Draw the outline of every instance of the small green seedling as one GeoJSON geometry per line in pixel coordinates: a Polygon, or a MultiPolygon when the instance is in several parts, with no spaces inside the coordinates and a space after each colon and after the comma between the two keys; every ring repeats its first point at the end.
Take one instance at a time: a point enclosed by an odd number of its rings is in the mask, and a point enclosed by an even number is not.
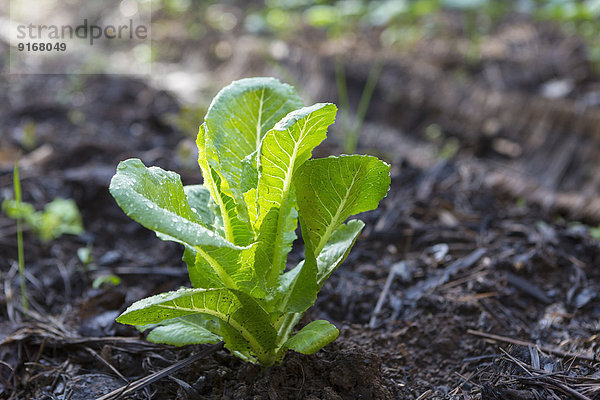
{"type": "Polygon", "coordinates": [[[64,234],[81,235],[84,231],[81,216],[76,204],[73,200],[69,199],[56,198],[46,205],[43,211],[35,211],[33,205],[21,201],[8,199],[3,201],[2,206],[3,211],[11,218],[19,220],[22,219],[35,233],[42,241],[46,242],[58,238],[64,234]]]}
{"type": "Polygon", "coordinates": [[[600,225],[597,227],[590,227],[589,230],[590,234],[594,239],[599,240],[600,240],[600,225]]]}
{"type": "Polygon", "coordinates": [[[30,204],[22,201],[20,180],[18,163],[15,163],[13,174],[14,194],[16,199],[7,199],[2,202],[2,210],[8,217],[17,220],[17,226],[18,262],[19,267],[20,281],[23,308],[28,311],[28,303],[26,291],[25,273],[22,220],[32,228],[38,237],[45,242],[57,238],[66,233],[78,235],[84,232],[79,211],[74,201],[57,198],[47,204],[44,211],[36,212],[34,207],[30,204]]]}
{"type": "Polygon", "coordinates": [[[77,255],[79,259],[82,263],[85,268],[87,268],[93,262],[92,247],[89,243],[86,247],[82,247],[77,249],[77,255]]]}
{"type": "Polygon", "coordinates": [[[113,274],[108,274],[110,275],[102,275],[95,278],[92,284],[93,289],[100,289],[101,287],[108,288],[120,285],[121,281],[121,279],[117,276],[113,274]]]}
{"type": "Polygon", "coordinates": [[[342,115],[343,145],[345,151],[352,154],[356,149],[361,131],[372,96],[376,87],[383,66],[380,60],[372,66],[359,101],[354,118],[350,118],[350,105],[347,87],[347,83],[344,64],[341,58],[337,58],[335,64],[335,72],[338,97],[342,107],[346,110],[342,115]]]}
{"type": "Polygon", "coordinates": [[[272,78],[250,78],[237,81],[222,90],[211,103],[198,135],[199,162],[204,178],[204,185],[183,186],[178,174],[155,167],[147,168],[138,158],[121,162],[109,188],[119,205],[130,217],[157,233],[158,238],[179,242],[185,247],[183,258],[187,264],[192,287],[154,296],[136,302],[117,318],[118,322],[137,326],[143,330],[152,328],[148,340],[175,345],[223,342],[232,353],[245,360],[267,366],[280,362],[288,349],[307,354],[314,353],[335,339],[339,333],[335,326],[324,320],[313,321],[294,334],[294,329],[304,312],[313,305],[324,282],[346,257],[364,225],[363,221],[353,220],[344,223],[349,216],[375,208],[388,191],[390,180],[390,166],[374,157],[357,155],[311,159],[313,149],[325,139],[328,126],[334,122],[337,109],[333,103],[319,103],[305,108],[293,88],[272,78]],[[285,270],[287,256],[295,239],[298,222],[301,226],[306,259],[290,270],[285,270]]]}

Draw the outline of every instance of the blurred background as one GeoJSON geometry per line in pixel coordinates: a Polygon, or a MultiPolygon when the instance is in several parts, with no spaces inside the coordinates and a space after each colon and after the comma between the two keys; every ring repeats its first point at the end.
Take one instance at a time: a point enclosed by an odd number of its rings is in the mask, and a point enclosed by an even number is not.
{"type": "MultiPolygon", "coordinates": [[[[73,66],[64,65],[65,75],[7,75],[6,62],[2,77],[1,105],[0,170],[8,172],[19,155],[24,156],[25,166],[51,162],[64,168],[93,164],[104,153],[111,154],[106,176],[122,153],[142,149],[158,156],[165,149],[177,149],[173,157],[168,157],[174,168],[196,170],[194,138],[210,100],[221,87],[238,78],[263,75],[274,76],[295,86],[306,102],[335,101],[341,109],[328,152],[345,152],[373,149],[391,161],[406,159],[422,167],[458,157],[485,171],[485,183],[548,207],[574,213],[576,217],[598,219],[600,207],[595,198],[600,186],[599,164],[600,46],[600,1],[387,0],[383,1],[341,0],[337,1],[273,0],[260,1],[148,0],[151,10],[151,46],[138,46],[127,55],[151,63],[151,74],[136,70],[121,53],[80,63],[72,57],[73,66]],[[134,75],[85,75],[113,64],[134,75]]],[[[98,7],[84,16],[95,22],[112,15],[116,10],[98,7]]],[[[64,1],[55,11],[85,15],[64,1]]],[[[1,41],[0,52],[6,61],[9,44],[1,41]]]]}

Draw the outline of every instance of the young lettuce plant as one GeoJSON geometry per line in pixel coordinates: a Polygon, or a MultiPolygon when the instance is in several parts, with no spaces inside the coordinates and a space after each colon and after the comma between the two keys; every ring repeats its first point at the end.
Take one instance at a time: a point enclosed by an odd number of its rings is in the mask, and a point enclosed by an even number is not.
{"type": "Polygon", "coordinates": [[[288,349],[307,354],[312,354],[334,340],[339,333],[335,326],[324,320],[313,321],[294,334],[294,329],[304,312],[313,305],[324,282],[346,257],[365,223],[359,220],[346,221],[349,216],[375,208],[388,191],[390,166],[374,157],[355,155],[311,159],[313,149],[325,139],[328,126],[334,122],[337,109],[334,104],[320,103],[305,107],[293,88],[272,78],[250,78],[236,81],[222,90],[212,101],[198,135],[199,164],[204,178],[203,185],[183,186],[178,174],[155,167],[148,168],[137,158],[121,162],[109,188],[120,207],[132,218],[155,232],[159,238],[180,243],[185,247],[183,258],[187,264],[192,287],[154,296],[136,302],[117,318],[118,322],[137,326],[143,330],[150,329],[149,341],[178,345],[224,342],[231,352],[244,360],[267,366],[280,362],[288,349]],[[305,259],[292,269],[285,271],[286,261],[299,222],[305,245],[305,259]]]}

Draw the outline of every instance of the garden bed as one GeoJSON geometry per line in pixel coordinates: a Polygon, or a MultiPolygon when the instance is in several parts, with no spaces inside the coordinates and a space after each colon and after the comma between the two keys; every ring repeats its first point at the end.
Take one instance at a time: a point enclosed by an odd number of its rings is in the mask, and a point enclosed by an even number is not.
{"type": "MultiPolygon", "coordinates": [[[[116,77],[13,77],[2,84],[0,121],[10,134],[1,138],[0,183],[3,197],[12,197],[12,166],[27,123],[34,123],[37,144],[20,159],[24,199],[40,208],[57,196],[74,199],[82,212],[85,235],[67,236],[43,244],[30,232],[25,233],[25,256],[31,311],[21,309],[16,258],[16,222],[0,214],[0,258],[6,262],[2,269],[0,329],[0,398],[95,399],[210,350],[208,354],[121,398],[254,399],[418,399],[600,398],[600,367],[597,360],[600,307],[600,246],[588,227],[569,218],[578,213],[559,209],[489,184],[490,173],[497,172],[497,159],[470,149],[449,161],[438,157],[435,148],[397,130],[391,121],[369,121],[360,149],[392,161],[392,188],[378,209],[360,216],[368,224],[347,260],[325,285],[315,306],[308,311],[305,322],[324,317],[340,329],[340,337],[317,354],[308,356],[290,352],[281,365],[267,370],[242,362],[223,349],[206,346],[174,347],[149,343],[134,329],[113,321],[131,303],[146,296],[190,285],[179,245],[165,242],[124,215],[106,190],[118,162],[135,155],[148,164],[180,172],[185,184],[201,183],[202,177],[186,152],[191,139],[165,116],[180,111],[180,103],[170,94],[138,80],[116,77]],[[120,285],[92,289],[94,278],[109,274],[121,277],[120,285]],[[86,265],[77,257],[77,249],[91,247],[92,262],[86,265]],[[399,144],[384,147],[385,139],[399,144]],[[428,155],[419,161],[414,154],[428,155]]],[[[342,152],[332,139],[320,151],[321,155],[342,152]]],[[[548,194],[567,185],[562,178],[546,188],[548,194]]],[[[293,265],[303,257],[297,250],[289,256],[293,265]]],[[[446,104],[439,103],[436,110],[447,117],[446,104]]],[[[592,211],[584,222],[597,224],[592,211]]]]}

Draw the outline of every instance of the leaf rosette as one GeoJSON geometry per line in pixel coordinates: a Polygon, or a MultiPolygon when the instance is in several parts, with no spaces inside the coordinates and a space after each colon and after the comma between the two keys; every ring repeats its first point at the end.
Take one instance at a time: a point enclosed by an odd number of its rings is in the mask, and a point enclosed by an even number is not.
{"type": "Polygon", "coordinates": [[[150,330],[148,340],[175,345],[223,342],[232,353],[245,360],[267,366],[280,362],[288,349],[307,354],[314,353],[335,339],[339,332],[333,324],[323,320],[313,321],[294,334],[294,329],[304,312],[313,305],[324,282],[343,262],[364,226],[362,221],[354,219],[347,221],[350,216],[376,208],[387,192],[390,184],[390,165],[371,156],[353,155],[312,159],[312,152],[326,137],[328,127],[334,123],[337,109],[333,103],[319,103],[305,107],[293,88],[272,78],[249,78],[233,82],[215,97],[199,130],[197,141],[200,165],[204,180],[202,185],[183,186],[178,174],[155,167],[147,167],[137,158],[121,162],[111,182],[110,192],[128,216],[155,232],[159,238],[182,244],[192,287],[139,300],[118,317],[117,322],[138,326],[142,330],[150,330]],[[295,239],[299,223],[305,245],[305,259],[294,268],[285,271],[287,256],[295,239]]]}

